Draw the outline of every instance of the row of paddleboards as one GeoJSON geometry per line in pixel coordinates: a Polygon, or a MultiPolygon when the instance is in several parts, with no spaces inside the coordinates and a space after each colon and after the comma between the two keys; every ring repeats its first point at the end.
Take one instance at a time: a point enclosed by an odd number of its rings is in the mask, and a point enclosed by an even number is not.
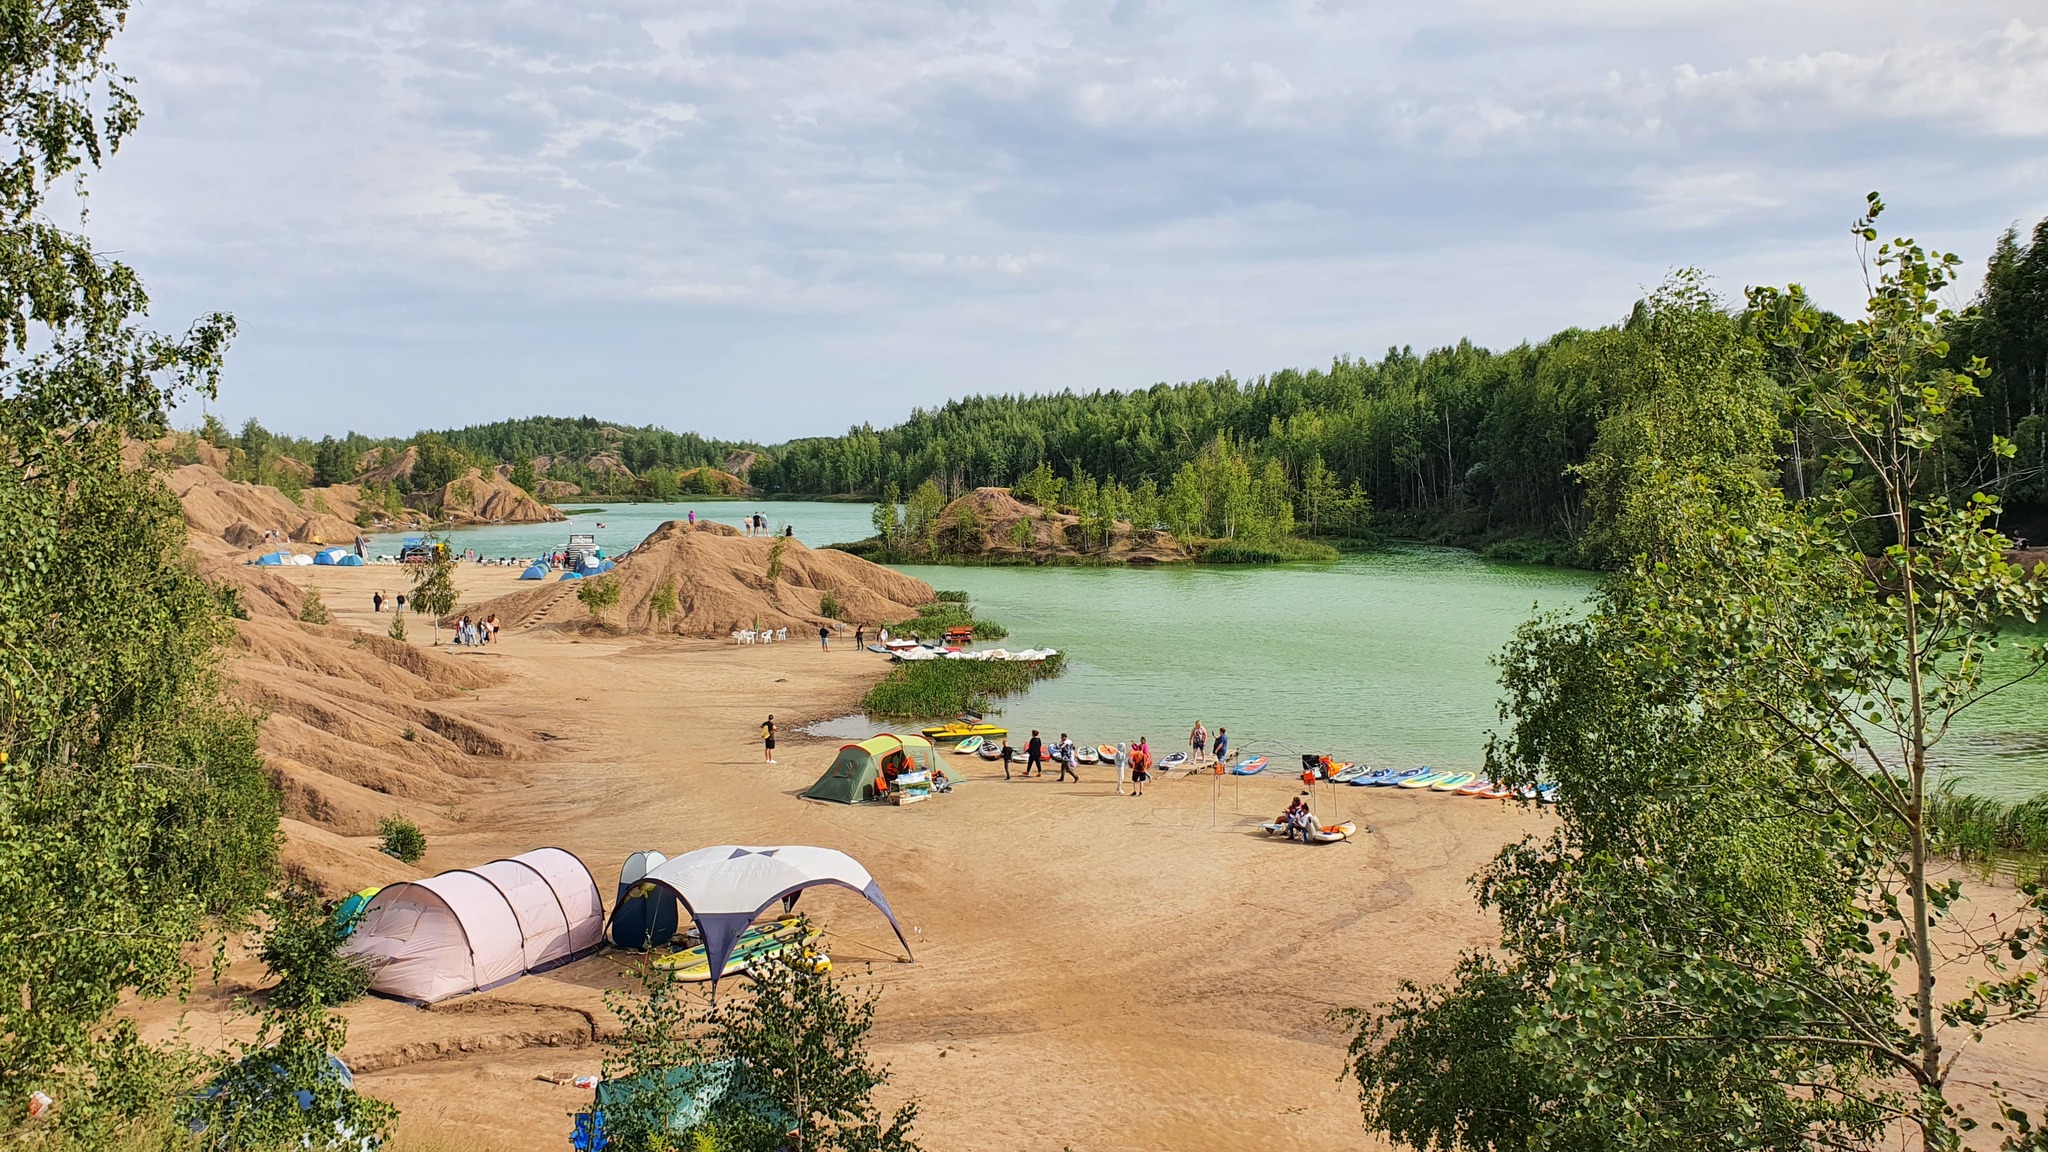
{"type": "MultiPolygon", "coordinates": [[[[986,761],[999,761],[1002,757],[1000,742],[992,742],[982,737],[970,737],[956,744],[952,750],[955,754],[973,754],[986,761]]],[[[1092,745],[1076,745],[1076,763],[1084,765],[1114,762],[1118,751],[1113,744],[1092,745]]],[[[1158,770],[1167,771],[1184,764],[1189,756],[1184,752],[1176,752],[1162,759],[1157,766],[1158,770]]],[[[1011,763],[1026,763],[1029,757],[1024,747],[1013,747],[1010,756],[1011,763]]],[[[1045,747],[1045,758],[1049,760],[1051,747],[1049,743],[1045,747]]]]}
{"type": "Polygon", "coordinates": [[[1355,765],[1330,774],[1331,782],[1364,787],[1394,787],[1413,790],[1427,790],[1464,796],[1497,799],[1516,797],[1548,804],[1557,802],[1556,785],[1545,782],[1517,789],[1468,771],[1438,770],[1426,766],[1404,769],[1368,769],[1355,765]]]}

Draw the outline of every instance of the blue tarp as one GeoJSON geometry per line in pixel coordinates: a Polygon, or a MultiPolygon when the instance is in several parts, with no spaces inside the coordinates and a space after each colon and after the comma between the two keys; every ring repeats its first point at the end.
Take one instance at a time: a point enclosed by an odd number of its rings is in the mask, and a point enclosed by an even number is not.
{"type": "Polygon", "coordinates": [[[520,576],[520,580],[544,580],[549,571],[549,566],[544,563],[536,563],[526,568],[520,576]]]}

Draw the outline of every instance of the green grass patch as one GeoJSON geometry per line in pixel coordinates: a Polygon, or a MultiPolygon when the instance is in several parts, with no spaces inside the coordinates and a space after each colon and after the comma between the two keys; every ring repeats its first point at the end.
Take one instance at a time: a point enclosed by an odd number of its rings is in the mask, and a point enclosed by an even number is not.
{"type": "Polygon", "coordinates": [[[973,627],[975,640],[1002,640],[1009,635],[1007,628],[993,621],[976,619],[969,605],[963,602],[942,599],[920,607],[916,617],[886,625],[893,635],[914,635],[928,640],[939,638],[950,628],[962,626],[973,627]]]}
{"type": "Polygon", "coordinates": [[[1195,542],[1196,561],[1207,564],[1272,564],[1298,562],[1330,562],[1341,558],[1338,550],[1330,545],[1311,540],[1289,537],[1256,543],[1238,540],[1211,540],[1195,542]]]}
{"type": "Polygon", "coordinates": [[[987,712],[995,699],[1024,692],[1036,681],[1060,675],[1064,668],[1064,656],[1056,655],[1040,662],[978,661],[940,659],[899,664],[862,699],[863,710],[873,716],[897,719],[936,719],[954,716],[968,710],[987,712]]]}
{"type": "Polygon", "coordinates": [[[2048,854],[2048,792],[2020,802],[2006,802],[1959,792],[1945,784],[1929,795],[1927,817],[1930,834],[1942,854],[1961,861],[1989,862],[2009,859],[2027,863],[2041,863],[2048,854]]]}

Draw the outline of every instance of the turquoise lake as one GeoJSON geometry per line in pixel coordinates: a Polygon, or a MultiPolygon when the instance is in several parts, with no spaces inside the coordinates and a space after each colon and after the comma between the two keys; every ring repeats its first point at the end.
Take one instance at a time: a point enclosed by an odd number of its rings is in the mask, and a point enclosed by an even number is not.
{"type": "MultiPolygon", "coordinates": [[[[1490,731],[1499,727],[1497,673],[1491,662],[1518,626],[1540,610],[1573,611],[1596,587],[1590,572],[1490,562],[1460,550],[1402,546],[1347,556],[1336,564],[1249,568],[980,568],[909,566],[903,570],[941,588],[967,590],[978,612],[1011,628],[1010,647],[1051,645],[1068,655],[1068,673],[1005,703],[1001,720],[1014,730],[1069,734],[1092,743],[1149,737],[1155,747],[1182,747],[1195,720],[1228,728],[1237,747],[1289,758],[1304,750],[1376,763],[1479,767],[1490,731]]],[[[451,538],[488,556],[530,556],[562,546],[569,531],[591,531],[608,554],[624,553],[665,520],[697,516],[729,523],[758,511],[812,547],[870,536],[870,504],[722,502],[591,506],[564,524],[483,527],[452,532],[451,538]]],[[[2012,799],[2048,789],[2048,684],[2031,683],[1971,710],[1942,747],[1952,774],[1971,789],[2012,799]]],[[[886,726],[853,716],[820,728],[825,735],[858,736],[886,726]]],[[[2045,633],[2034,628],[2018,638],[2039,644],[2045,633]]],[[[386,535],[377,548],[395,552],[396,537],[386,535]]]]}

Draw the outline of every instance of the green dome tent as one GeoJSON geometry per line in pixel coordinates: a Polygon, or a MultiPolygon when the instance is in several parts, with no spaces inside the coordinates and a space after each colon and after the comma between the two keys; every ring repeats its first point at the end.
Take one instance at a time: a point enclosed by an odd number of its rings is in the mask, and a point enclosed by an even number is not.
{"type": "Polygon", "coordinates": [[[877,780],[886,771],[929,771],[937,766],[936,749],[930,740],[918,735],[879,734],[867,740],[842,747],[828,769],[804,795],[808,798],[854,803],[875,799],[877,780]]]}

